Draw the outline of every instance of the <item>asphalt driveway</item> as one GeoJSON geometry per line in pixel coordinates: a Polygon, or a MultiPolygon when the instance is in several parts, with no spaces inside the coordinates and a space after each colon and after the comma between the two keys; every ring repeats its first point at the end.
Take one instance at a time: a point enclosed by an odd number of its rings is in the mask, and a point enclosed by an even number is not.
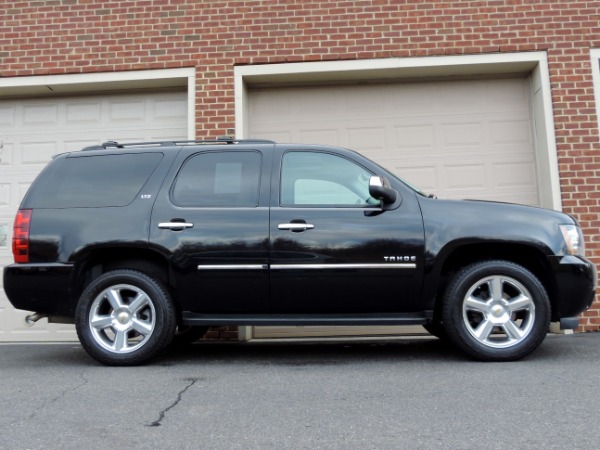
{"type": "Polygon", "coordinates": [[[599,448],[600,444],[600,393],[600,333],[565,336],[549,336],[538,351],[524,361],[513,363],[482,363],[470,361],[433,338],[307,343],[202,343],[164,356],[153,364],[141,367],[115,368],[101,366],[86,355],[79,344],[0,344],[0,449],[98,448],[321,449],[481,449],[530,449],[599,448]]]}

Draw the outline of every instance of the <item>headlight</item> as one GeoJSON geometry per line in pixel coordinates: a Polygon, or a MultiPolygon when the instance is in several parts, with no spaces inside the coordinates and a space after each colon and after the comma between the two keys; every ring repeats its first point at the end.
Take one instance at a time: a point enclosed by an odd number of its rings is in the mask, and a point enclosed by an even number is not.
{"type": "Polygon", "coordinates": [[[559,225],[560,229],[562,233],[566,246],[566,250],[568,254],[573,255],[584,256],[585,250],[583,235],[580,228],[575,225],[559,225]]]}

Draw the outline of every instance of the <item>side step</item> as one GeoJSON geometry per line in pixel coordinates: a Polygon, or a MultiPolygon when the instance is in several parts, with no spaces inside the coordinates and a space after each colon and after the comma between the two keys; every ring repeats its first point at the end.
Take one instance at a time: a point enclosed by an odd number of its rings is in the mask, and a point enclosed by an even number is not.
{"type": "Polygon", "coordinates": [[[427,311],[415,313],[357,314],[206,314],[183,311],[182,316],[183,325],[194,326],[252,325],[257,326],[317,326],[328,325],[332,326],[365,325],[375,326],[390,325],[421,325],[429,323],[434,311],[427,311]]]}

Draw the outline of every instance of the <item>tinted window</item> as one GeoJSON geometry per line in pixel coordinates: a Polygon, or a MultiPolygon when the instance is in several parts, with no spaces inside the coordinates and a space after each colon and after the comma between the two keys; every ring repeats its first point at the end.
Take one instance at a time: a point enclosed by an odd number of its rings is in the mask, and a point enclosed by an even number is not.
{"type": "Polygon", "coordinates": [[[31,192],[29,199],[31,207],[36,208],[104,207],[125,206],[133,201],[163,157],[162,153],[137,153],[135,154],[114,154],[106,155],[69,157],[61,160],[42,175],[31,192]]]}
{"type": "Polygon", "coordinates": [[[370,197],[368,183],[372,174],[360,166],[344,158],[327,153],[305,152],[289,152],[284,155],[282,170],[281,195],[281,204],[286,205],[341,206],[364,206],[378,203],[370,197]]]}
{"type": "Polygon", "coordinates": [[[229,151],[225,152],[207,152],[194,155],[186,161],[177,177],[175,184],[172,190],[172,202],[178,206],[191,207],[223,206],[228,207],[252,207],[258,205],[261,164],[261,157],[259,152],[244,152],[229,151]]]}

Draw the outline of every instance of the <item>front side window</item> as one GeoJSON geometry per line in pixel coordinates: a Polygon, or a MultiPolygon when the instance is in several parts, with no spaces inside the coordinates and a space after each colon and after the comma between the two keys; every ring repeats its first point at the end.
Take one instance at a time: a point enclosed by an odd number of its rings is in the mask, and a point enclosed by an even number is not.
{"type": "Polygon", "coordinates": [[[173,203],[179,206],[188,207],[254,207],[258,205],[261,167],[261,155],[257,152],[244,152],[229,151],[225,152],[209,152],[196,154],[188,159],[184,164],[177,177],[171,193],[173,203]]]}
{"type": "Polygon", "coordinates": [[[327,153],[295,151],[286,153],[283,158],[282,171],[280,203],[287,206],[329,206],[362,207],[379,203],[369,195],[369,180],[372,174],[362,167],[353,162],[339,156],[327,153]]]}

